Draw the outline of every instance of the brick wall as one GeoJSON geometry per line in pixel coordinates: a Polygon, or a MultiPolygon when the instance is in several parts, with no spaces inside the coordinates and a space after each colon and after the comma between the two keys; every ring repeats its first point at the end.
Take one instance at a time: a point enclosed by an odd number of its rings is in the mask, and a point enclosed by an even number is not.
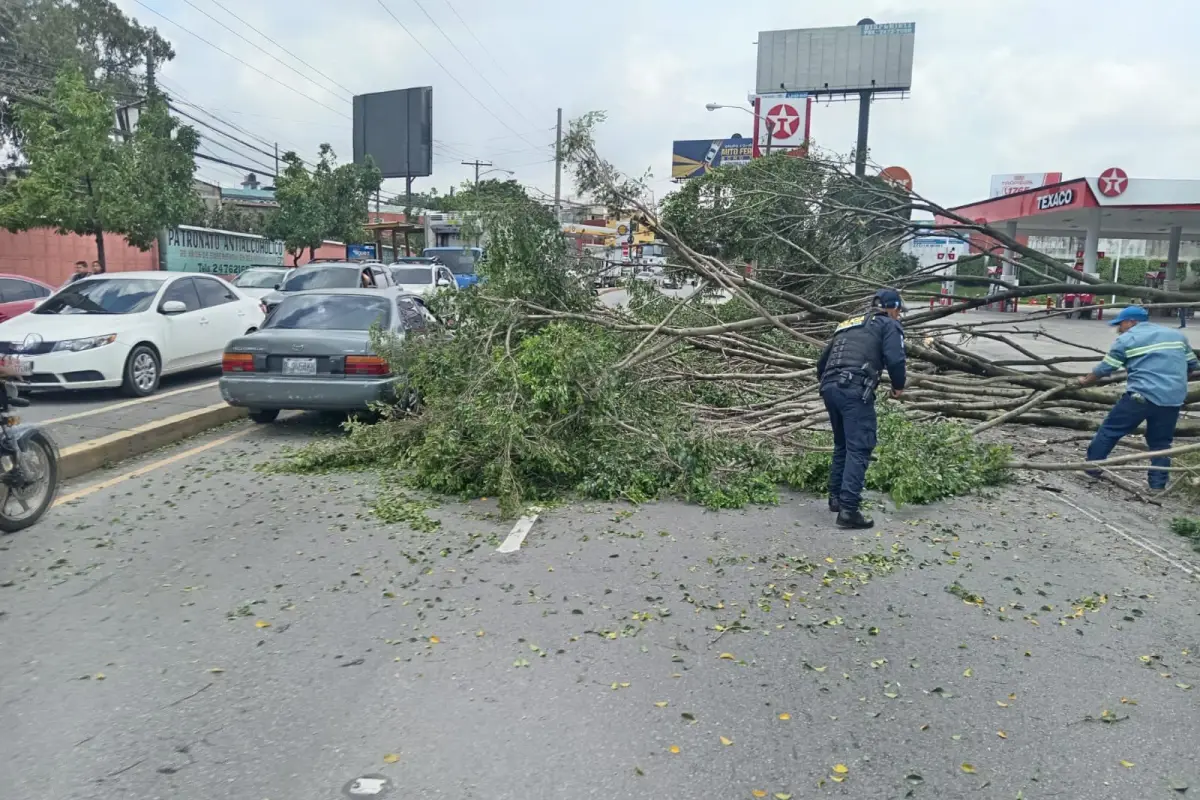
{"type": "MultiPolygon", "coordinates": [[[[53,286],[61,285],[74,272],[74,262],[81,260],[90,262],[96,259],[96,246],[94,238],[74,235],[60,235],[52,229],[39,229],[13,234],[0,228],[0,272],[28,276],[53,286]]],[[[131,246],[119,235],[105,234],[106,267],[109,271],[154,270],[158,268],[157,246],[145,253],[131,246]]]]}

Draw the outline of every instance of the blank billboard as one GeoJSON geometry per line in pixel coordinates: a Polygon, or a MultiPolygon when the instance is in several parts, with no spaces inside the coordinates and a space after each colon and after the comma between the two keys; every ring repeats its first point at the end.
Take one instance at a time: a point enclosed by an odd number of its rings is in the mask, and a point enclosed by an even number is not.
{"type": "Polygon", "coordinates": [[[353,96],[353,156],[355,163],[363,163],[367,155],[371,156],[385,178],[426,177],[432,175],[432,87],[413,88],[353,96]]]}
{"type": "Polygon", "coordinates": [[[906,91],[911,88],[915,37],[915,22],[759,32],[756,91],[760,94],[784,91],[832,94],[870,89],[877,91],[906,91]]]}

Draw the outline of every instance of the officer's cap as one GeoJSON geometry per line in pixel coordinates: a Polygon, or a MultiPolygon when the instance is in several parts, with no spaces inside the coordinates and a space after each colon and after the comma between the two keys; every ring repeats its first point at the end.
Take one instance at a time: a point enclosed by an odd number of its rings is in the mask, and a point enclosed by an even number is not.
{"type": "Polygon", "coordinates": [[[874,296],[874,303],[879,306],[886,309],[895,308],[903,308],[903,302],[899,292],[891,288],[878,289],[874,296]]]}

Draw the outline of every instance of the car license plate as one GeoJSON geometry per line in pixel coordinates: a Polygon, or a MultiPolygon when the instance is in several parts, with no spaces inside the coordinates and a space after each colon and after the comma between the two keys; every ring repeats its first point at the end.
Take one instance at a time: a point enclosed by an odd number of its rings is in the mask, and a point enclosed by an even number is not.
{"type": "Polygon", "coordinates": [[[315,358],[284,358],[283,363],[283,375],[315,375],[317,371],[315,358]]]}
{"type": "Polygon", "coordinates": [[[22,376],[27,377],[33,374],[34,368],[34,362],[31,360],[25,360],[23,359],[19,361],[19,374],[22,376]]]}

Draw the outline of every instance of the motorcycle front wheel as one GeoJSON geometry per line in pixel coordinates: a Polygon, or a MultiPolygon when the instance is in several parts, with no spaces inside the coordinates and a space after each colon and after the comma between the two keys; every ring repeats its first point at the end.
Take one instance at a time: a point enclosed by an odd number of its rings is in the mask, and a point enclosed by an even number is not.
{"type": "Polygon", "coordinates": [[[11,533],[23,530],[36,523],[53,503],[57,493],[59,478],[57,450],[52,441],[41,431],[35,431],[24,439],[21,445],[21,468],[26,478],[24,485],[16,486],[11,480],[11,471],[0,479],[0,532],[11,533]]]}

